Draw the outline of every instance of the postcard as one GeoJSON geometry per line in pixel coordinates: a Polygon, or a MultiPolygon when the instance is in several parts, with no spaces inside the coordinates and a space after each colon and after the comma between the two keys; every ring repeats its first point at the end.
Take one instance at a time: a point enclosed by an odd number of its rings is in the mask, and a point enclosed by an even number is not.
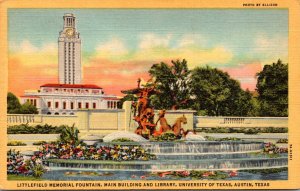
{"type": "Polygon", "coordinates": [[[178,0],[165,2],[156,0],[102,1],[67,1],[6,0],[0,2],[0,16],[1,116],[1,139],[0,188],[6,190],[142,190],[165,189],[173,190],[194,189],[295,189],[300,187],[299,182],[299,113],[300,78],[299,71],[300,27],[298,21],[300,17],[300,4],[297,0],[281,1],[198,1],[194,0],[182,1],[178,0]]]}

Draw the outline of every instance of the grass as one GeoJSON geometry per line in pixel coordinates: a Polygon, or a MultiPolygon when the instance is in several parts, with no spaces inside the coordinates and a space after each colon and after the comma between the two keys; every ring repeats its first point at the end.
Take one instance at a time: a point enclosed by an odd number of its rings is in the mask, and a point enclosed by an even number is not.
{"type": "Polygon", "coordinates": [[[40,178],[37,178],[32,176],[16,175],[12,174],[8,174],[7,176],[7,180],[17,181],[21,180],[22,181],[40,181],[44,179],[40,178]]]}

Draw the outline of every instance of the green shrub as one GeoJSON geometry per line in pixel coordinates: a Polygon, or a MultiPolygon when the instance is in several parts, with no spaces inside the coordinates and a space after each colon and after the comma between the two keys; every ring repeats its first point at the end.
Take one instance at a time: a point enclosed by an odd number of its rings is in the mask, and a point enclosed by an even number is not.
{"type": "Polygon", "coordinates": [[[65,125],[57,126],[47,125],[49,124],[41,125],[31,126],[27,124],[21,124],[19,125],[9,126],[7,129],[7,134],[60,134],[65,127],[66,129],[66,126],[65,125]]]}
{"type": "Polygon", "coordinates": [[[33,172],[33,176],[37,178],[41,177],[44,173],[45,170],[44,169],[43,165],[39,164],[38,164],[34,166],[32,170],[33,172]]]}
{"type": "Polygon", "coordinates": [[[242,127],[238,128],[234,128],[230,127],[231,128],[223,127],[217,127],[213,128],[200,128],[196,129],[197,132],[214,133],[240,133],[249,134],[266,133],[288,133],[288,128],[277,128],[273,127],[261,128],[246,128],[242,127]]]}
{"type": "Polygon", "coordinates": [[[33,145],[40,145],[48,143],[45,141],[36,141],[38,142],[33,142],[33,145]]]}
{"type": "Polygon", "coordinates": [[[288,143],[288,139],[280,139],[275,143],[288,143]]]}
{"type": "Polygon", "coordinates": [[[120,139],[115,139],[111,141],[113,142],[134,142],[134,141],[128,138],[118,138],[120,139]]]}
{"type": "Polygon", "coordinates": [[[175,136],[174,132],[170,131],[168,131],[159,136],[155,137],[151,137],[150,140],[151,141],[176,141],[177,139],[176,134],[175,136]]]}
{"type": "Polygon", "coordinates": [[[241,139],[240,138],[232,137],[217,138],[216,138],[209,136],[205,136],[205,139],[208,141],[240,141],[241,139]]]}
{"type": "Polygon", "coordinates": [[[7,143],[7,146],[26,146],[27,144],[23,142],[19,141],[11,141],[7,143]]]}

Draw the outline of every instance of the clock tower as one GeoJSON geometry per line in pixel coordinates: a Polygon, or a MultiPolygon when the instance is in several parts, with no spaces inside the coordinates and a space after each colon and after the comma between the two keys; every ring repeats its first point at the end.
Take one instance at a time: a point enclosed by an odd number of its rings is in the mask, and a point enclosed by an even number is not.
{"type": "Polygon", "coordinates": [[[76,29],[76,19],[74,15],[68,13],[63,16],[64,23],[63,30],[59,32],[58,45],[58,53],[59,75],[59,84],[81,84],[82,77],[81,66],[81,40],[79,34],[76,29]]]}

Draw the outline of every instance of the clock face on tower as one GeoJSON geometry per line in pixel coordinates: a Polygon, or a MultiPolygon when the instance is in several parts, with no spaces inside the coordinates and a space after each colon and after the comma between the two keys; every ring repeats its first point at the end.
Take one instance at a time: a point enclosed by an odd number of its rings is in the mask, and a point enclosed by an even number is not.
{"type": "Polygon", "coordinates": [[[67,29],[66,32],[67,37],[73,37],[74,33],[74,30],[72,29],[67,29]]]}

